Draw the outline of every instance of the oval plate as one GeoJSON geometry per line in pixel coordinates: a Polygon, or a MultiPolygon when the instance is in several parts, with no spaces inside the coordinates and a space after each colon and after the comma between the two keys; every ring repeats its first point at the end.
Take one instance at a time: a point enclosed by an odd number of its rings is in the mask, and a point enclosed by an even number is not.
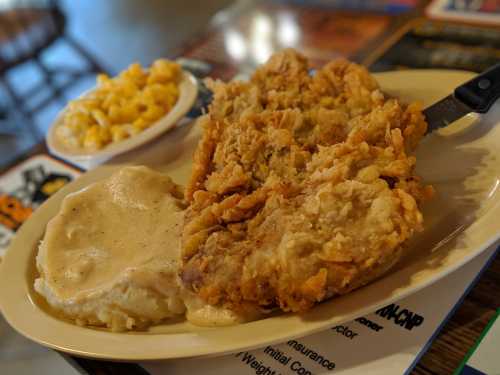
{"type": "MultiPolygon", "coordinates": [[[[21,228],[6,255],[0,273],[0,305],[7,321],[22,334],[44,345],[79,356],[133,361],[213,355],[250,349],[310,334],[368,313],[426,287],[461,266],[497,241],[499,237],[500,196],[498,190],[500,171],[500,163],[496,160],[500,146],[500,102],[486,116],[465,128],[462,120],[448,128],[427,136],[420,145],[417,156],[419,173],[437,188],[437,197],[424,208],[426,230],[409,242],[409,252],[391,273],[375,282],[344,296],[324,302],[305,314],[283,314],[236,326],[219,328],[200,328],[181,321],[167,322],[143,332],[115,333],[104,330],[79,327],[53,316],[31,287],[36,273],[34,265],[35,249],[44,232],[45,224],[56,214],[64,196],[108,176],[124,165],[145,164],[169,174],[179,183],[185,183],[190,173],[192,153],[200,136],[200,129],[195,126],[180,127],[151,143],[85,174],[64,188],[43,204],[21,228]]],[[[456,86],[471,78],[471,73],[447,71],[402,71],[375,75],[383,89],[390,95],[396,95],[405,100],[419,100],[427,105],[445,96],[456,86]]]]}
{"type": "Polygon", "coordinates": [[[182,76],[178,86],[179,88],[179,97],[176,103],[168,113],[142,132],[139,133],[118,143],[112,143],[97,151],[92,151],[67,147],[64,143],[60,142],[56,136],[57,127],[61,126],[66,109],[64,109],[60,112],[51,126],[47,134],[46,139],[47,146],[51,153],[64,159],[69,159],[73,161],[95,164],[101,161],[106,160],[116,155],[127,152],[143,144],[152,140],[173,127],[192,107],[196,99],[198,91],[197,80],[188,72],[182,70],[182,76]]]}

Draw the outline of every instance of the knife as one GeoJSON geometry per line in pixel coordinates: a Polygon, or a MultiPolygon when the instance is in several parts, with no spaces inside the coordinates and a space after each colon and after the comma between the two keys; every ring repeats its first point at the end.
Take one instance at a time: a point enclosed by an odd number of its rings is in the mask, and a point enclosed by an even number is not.
{"type": "Polygon", "coordinates": [[[427,134],[439,128],[444,127],[472,112],[479,113],[486,113],[497,99],[500,97],[500,64],[497,64],[462,85],[457,87],[452,94],[426,108],[423,112],[428,123],[427,134]]]}

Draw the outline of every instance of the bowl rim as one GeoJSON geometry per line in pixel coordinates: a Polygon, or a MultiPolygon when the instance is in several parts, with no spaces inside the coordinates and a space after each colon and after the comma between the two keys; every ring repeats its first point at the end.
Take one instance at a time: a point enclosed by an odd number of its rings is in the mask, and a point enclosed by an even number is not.
{"type": "MultiPolygon", "coordinates": [[[[63,119],[68,109],[67,105],[57,114],[48,131],[46,137],[46,143],[50,153],[64,159],[67,159],[78,162],[88,162],[96,160],[106,159],[129,151],[147,142],[152,140],[176,125],[176,123],[186,115],[195,103],[198,93],[198,86],[196,78],[189,71],[181,70],[181,79],[178,85],[179,89],[179,97],[177,101],[170,111],[147,128],[141,132],[122,141],[115,143],[111,143],[96,151],[86,150],[82,148],[72,148],[68,147],[58,139],[56,132],[57,128],[63,125],[63,119]]],[[[77,98],[82,98],[91,93],[93,89],[88,89],[77,98]]]]}

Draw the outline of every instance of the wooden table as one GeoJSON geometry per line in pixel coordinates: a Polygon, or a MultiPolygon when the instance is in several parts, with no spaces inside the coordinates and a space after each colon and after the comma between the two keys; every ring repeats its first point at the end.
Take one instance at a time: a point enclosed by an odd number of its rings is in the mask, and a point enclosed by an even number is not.
{"type": "Polygon", "coordinates": [[[468,351],[480,336],[489,320],[493,317],[500,302],[500,257],[497,252],[496,257],[480,278],[478,282],[472,289],[444,327],[425,355],[421,359],[411,374],[451,374],[458,366],[468,351]]]}
{"type": "MultiPolygon", "coordinates": [[[[202,36],[195,37],[192,42],[180,49],[178,55],[207,61],[213,68],[211,76],[228,79],[240,70],[251,70],[262,56],[243,56],[236,45],[232,51],[227,48],[228,42],[225,38],[227,30],[239,33],[245,43],[256,37],[252,28],[257,16],[264,20],[279,17],[294,20],[297,30],[291,29],[288,42],[293,42],[295,47],[307,54],[315,64],[319,65],[333,58],[341,55],[362,63],[371,64],[408,29],[416,22],[422,22],[422,9],[418,7],[415,11],[394,17],[384,14],[357,14],[349,12],[332,11],[328,9],[278,5],[262,5],[255,8],[231,10],[219,16],[219,22],[210,26],[202,36]]],[[[458,366],[468,351],[479,337],[488,322],[493,316],[500,303],[500,256],[497,255],[451,317],[432,344],[413,370],[411,374],[451,374],[458,366]]],[[[91,374],[147,374],[142,368],[134,364],[106,362],[75,358],[76,362],[91,374]]],[[[40,143],[30,154],[46,153],[45,146],[40,143]]],[[[273,45],[271,49],[280,47],[273,45]]]]}

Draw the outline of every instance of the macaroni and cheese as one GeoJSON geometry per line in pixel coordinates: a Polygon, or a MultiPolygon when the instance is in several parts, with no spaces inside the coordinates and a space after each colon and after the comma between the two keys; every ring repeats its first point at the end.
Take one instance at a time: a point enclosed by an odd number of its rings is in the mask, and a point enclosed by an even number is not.
{"type": "Polygon", "coordinates": [[[58,127],[56,134],[60,141],[72,148],[83,148],[87,150],[98,150],[111,143],[118,142],[143,131],[169,112],[178,100],[179,94],[178,83],[181,73],[181,67],[176,63],[162,59],[155,61],[149,69],[144,69],[137,63],[132,64],[115,78],[111,78],[104,74],[98,75],[96,89],[84,96],[69,103],[68,107],[64,115],[62,125],[58,127]]]}

